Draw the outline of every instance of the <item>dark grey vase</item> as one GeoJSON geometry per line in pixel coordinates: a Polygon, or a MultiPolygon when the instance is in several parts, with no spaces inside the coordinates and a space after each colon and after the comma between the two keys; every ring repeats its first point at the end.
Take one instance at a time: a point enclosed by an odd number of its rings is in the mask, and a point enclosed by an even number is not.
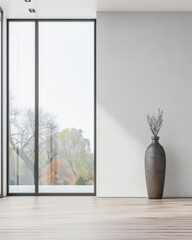
{"type": "Polygon", "coordinates": [[[159,137],[152,137],[152,142],[147,149],[145,155],[145,167],[146,181],[147,185],[148,197],[151,199],[161,199],[163,195],[164,185],[165,176],[166,164],[166,157],[165,152],[162,146],[158,143],[159,137]]]}

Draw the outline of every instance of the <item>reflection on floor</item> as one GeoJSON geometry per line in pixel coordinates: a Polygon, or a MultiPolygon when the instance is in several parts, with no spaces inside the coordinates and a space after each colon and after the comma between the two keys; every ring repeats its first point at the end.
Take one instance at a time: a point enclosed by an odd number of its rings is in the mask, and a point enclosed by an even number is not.
{"type": "MultiPolygon", "coordinates": [[[[40,185],[39,188],[39,192],[42,193],[94,193],[94,185],[40,185]]],[[[10,193],[34,193],[35,191],[35,186],[31,185],[10,185],[9,190],[10,193]]]]}

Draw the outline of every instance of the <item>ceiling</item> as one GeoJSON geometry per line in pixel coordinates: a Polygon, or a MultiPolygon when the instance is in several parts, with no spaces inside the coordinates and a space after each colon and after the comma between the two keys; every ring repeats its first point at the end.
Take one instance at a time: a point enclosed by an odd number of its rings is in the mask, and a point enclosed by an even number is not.
{"type": "Polygon", "coordinates": [[[3,9],[5,13],[7,18],[96,18],[96,12],[99,11],[192,11],[192,0],[31,0],[31,3],[27,3],[23,0],[0,0],[0,5],[3,9]],[[29,8],[35,8],[36,13],[29,13],[29,8]]]}

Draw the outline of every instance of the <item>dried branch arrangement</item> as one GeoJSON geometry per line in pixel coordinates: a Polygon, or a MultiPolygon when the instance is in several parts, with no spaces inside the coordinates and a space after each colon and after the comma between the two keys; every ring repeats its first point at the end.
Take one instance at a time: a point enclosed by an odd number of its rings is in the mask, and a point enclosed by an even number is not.
{"type": "Polygon", "coordinates": [[[154,114],[150,117],[151,116],[147,115],[147,121],[149,125],[149,127],[153,135],[156,137],[158,136],[159,131],[161,128],[163,124],[163,111],[159,109],[158,112],[158,114],[156,118],[154,114]]]}

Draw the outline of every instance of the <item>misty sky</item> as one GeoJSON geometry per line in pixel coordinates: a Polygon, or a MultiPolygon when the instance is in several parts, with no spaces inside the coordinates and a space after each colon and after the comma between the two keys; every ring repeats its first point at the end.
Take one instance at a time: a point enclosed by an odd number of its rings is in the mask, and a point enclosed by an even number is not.
{"type": "MultiPolygon", "coordinates": [[[[93,151],[94,121],[94,26],[92,22],[41,22],[39,25],[39,107],[48,112],[55,115],[59,126],[59,130],[66,128],[72,128],[82,129],[84,137],[89,139],[93,151]]],[[[26,108],[30,108],[34,109],[34,99],[35,93],[34,89],[35,73],[35,48],[34,44],[35,34],[34,36],[35,27],[33,22],[10,22],[10,87],[11,93],[14,97],[15,106],[20,110],[26,108]]]]}

